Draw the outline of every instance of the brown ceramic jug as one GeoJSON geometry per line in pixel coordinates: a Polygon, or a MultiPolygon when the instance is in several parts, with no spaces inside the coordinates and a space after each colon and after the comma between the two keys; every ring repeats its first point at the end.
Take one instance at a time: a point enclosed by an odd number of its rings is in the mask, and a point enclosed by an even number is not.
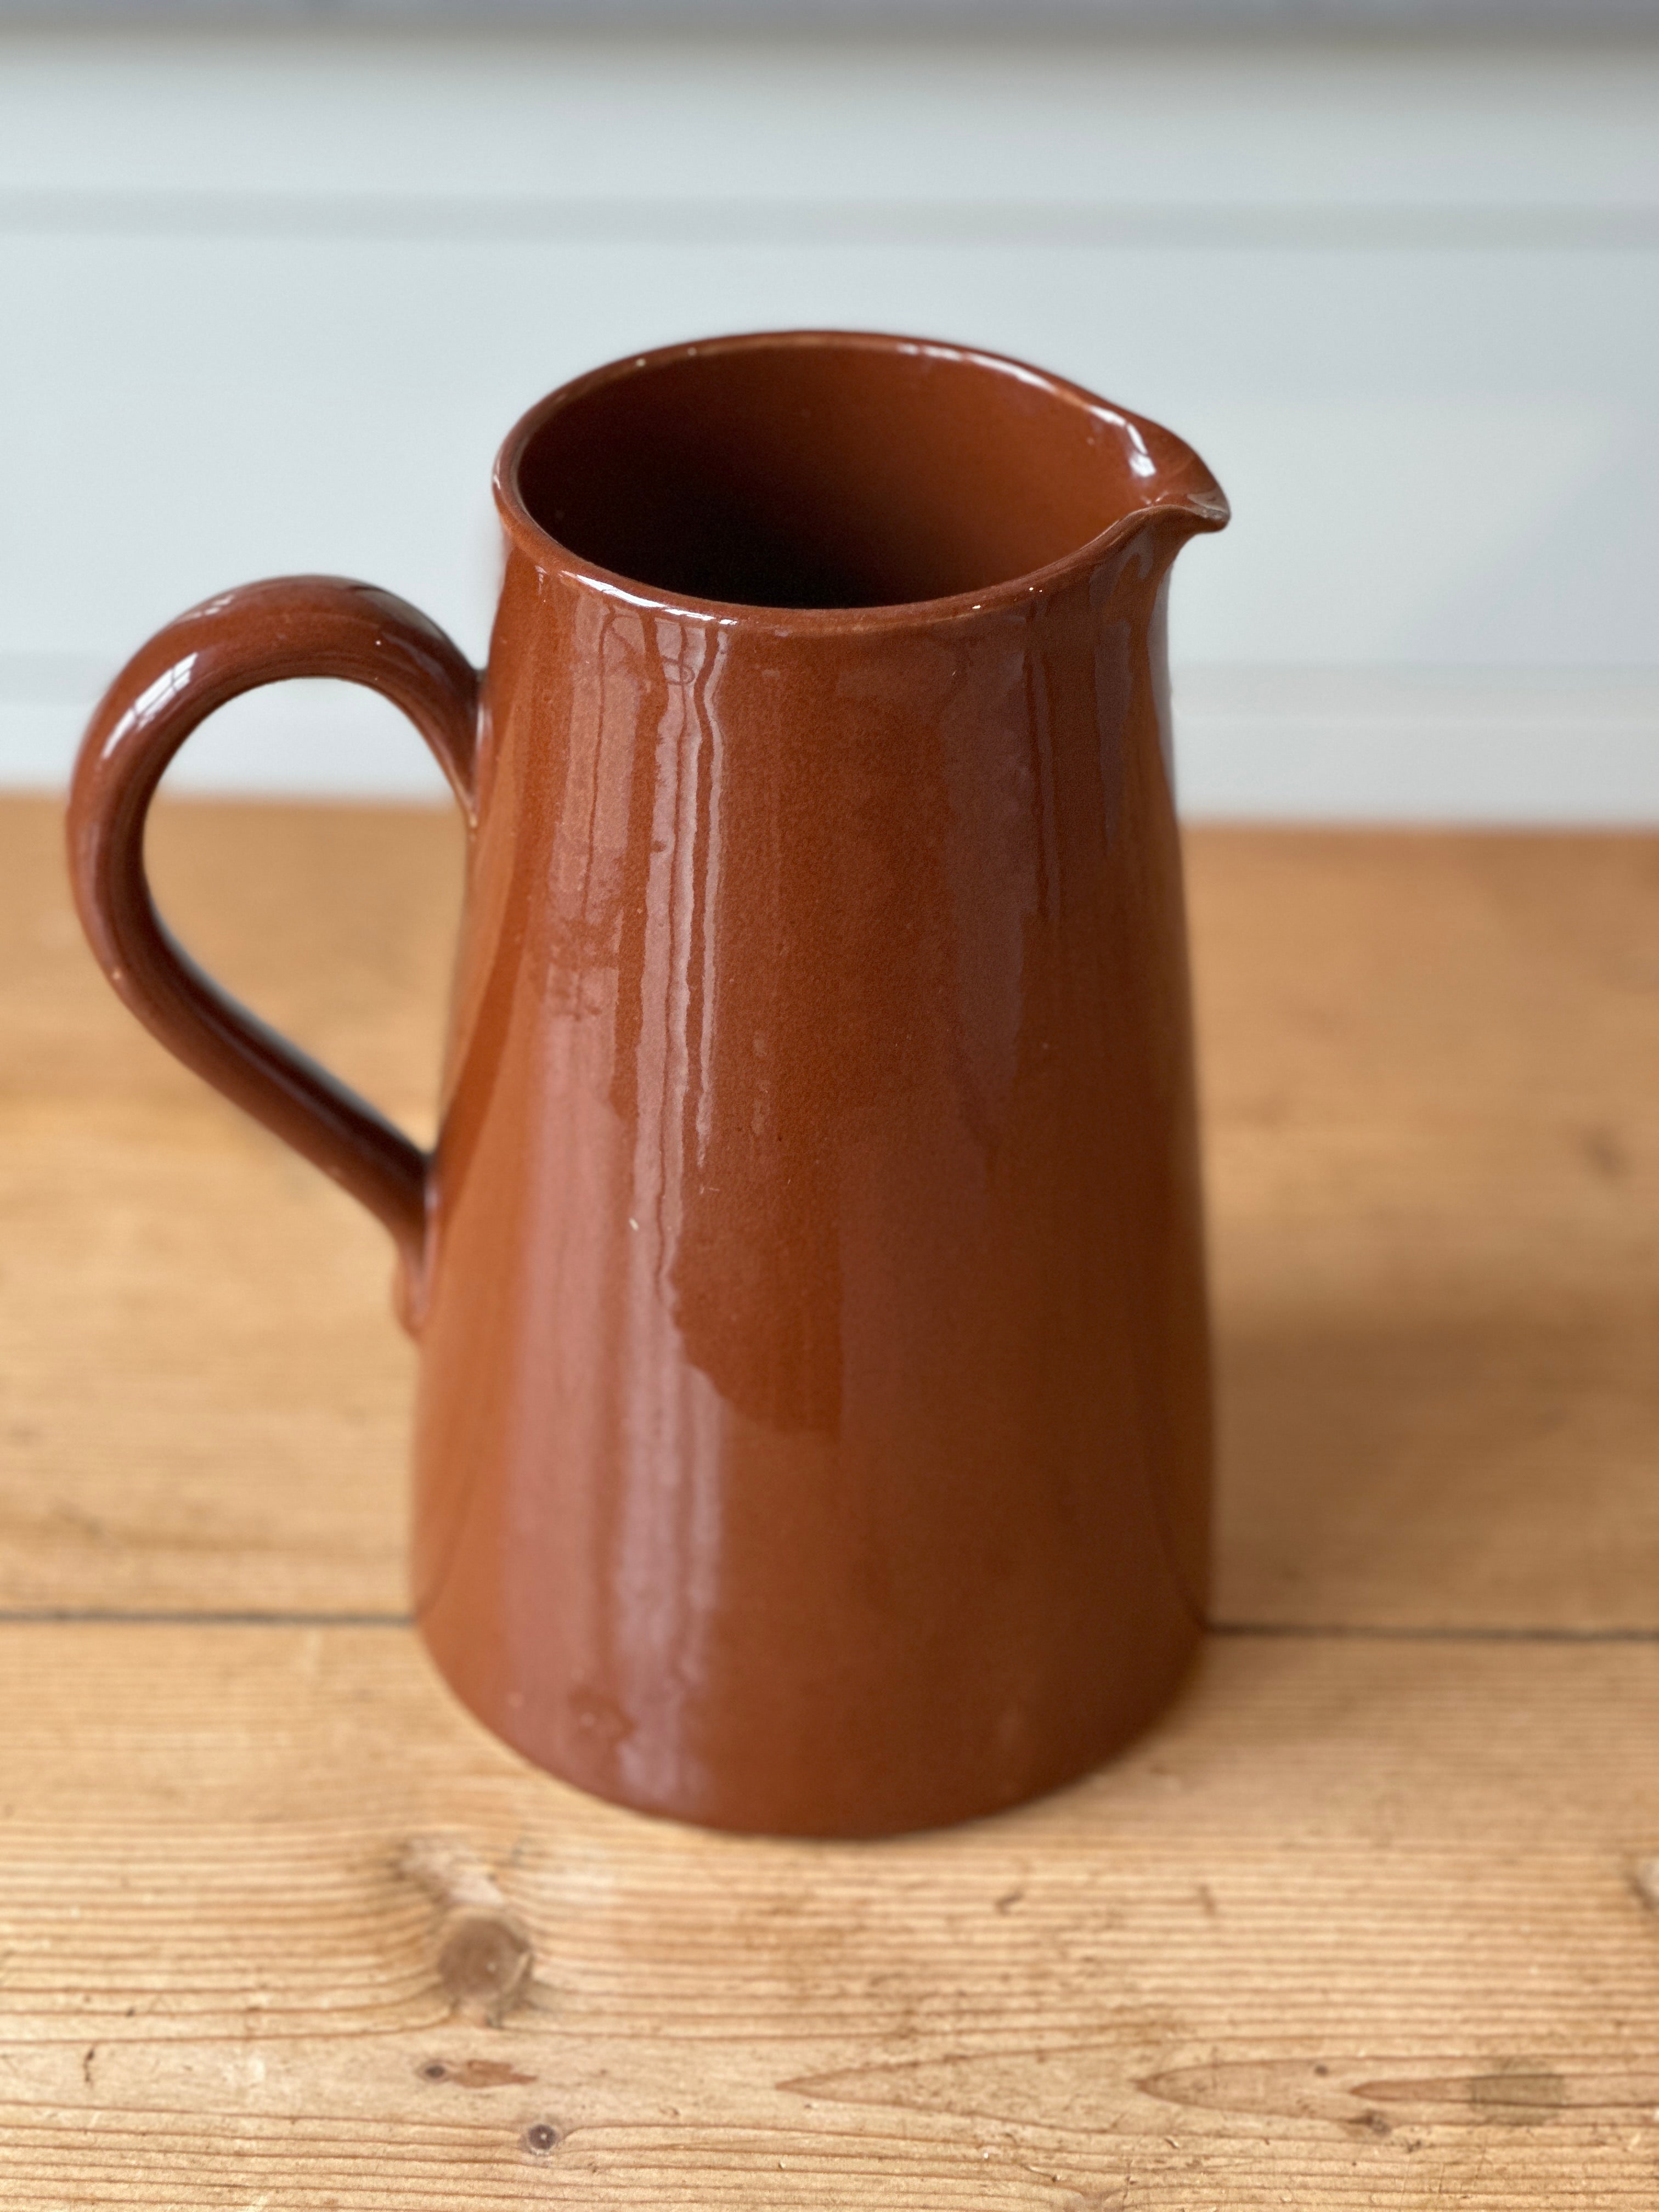
{"type": "Polygon", "coordinates": [[[1089,1769],[1149,1719],[1174,1687],[1198,1636],[1206,1593],[1210,1392],[1181,868],[1170,781],[1163,605],[1174,553],[1228,511],[1204,465],[1172,434],[1032,368],[963,348],[877,336],[798,331],[681,346],[605,367],[544,400],[507,437],[495,477],[507,565],[486,671],[406,604],[359,583],[307,577],[244,586],[190,611],[145,647],[112,685],[84,740],[70,810],[73,874],[86,930],[116,990],[173,1053],[363,1200],[396,1240],[403,1316],[421,1343],[414,1552],[416,1615],[437,1666],[469,1708],[535,1763],[625,1805],[737,1830],[856,1837],[942,1823],[1009,1806],[1089,1769]],[[294,676],[366,683],[404,708],[443,767],[468,825],[468,884],[435,1151],[431,1157],[216,988],[164,931],[143,873],[144,817],[166,764],[203,718],[238,692],[294,676]]]}

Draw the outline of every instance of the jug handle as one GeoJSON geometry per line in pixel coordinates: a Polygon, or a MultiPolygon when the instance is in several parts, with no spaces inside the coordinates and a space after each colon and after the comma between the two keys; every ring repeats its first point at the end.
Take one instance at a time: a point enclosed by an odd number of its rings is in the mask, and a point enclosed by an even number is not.
{"type": "Polygon", "coordinates": [[[411,1319],[423,1270],[429,1158],[404,1133],[219,988],[175,941],[157,913],[143,864],[146,816],[162,774],[187,738],[210,713],[242,692],[286,678],[331,677],[365,684],[388,698],[414,722],[472,823],[479,677],[449,638],[416,609],[393,595],[351,580],[307,575],[259,582],[228,592],[188,611],[151,639],[116,677],[88,724],[74,773],[67,820],[70,875],[81,920],[99,964],[130,1010],[180,1060],[339,1183],[386,1225],[399,1251],[405,1319],[411,1319]]]}

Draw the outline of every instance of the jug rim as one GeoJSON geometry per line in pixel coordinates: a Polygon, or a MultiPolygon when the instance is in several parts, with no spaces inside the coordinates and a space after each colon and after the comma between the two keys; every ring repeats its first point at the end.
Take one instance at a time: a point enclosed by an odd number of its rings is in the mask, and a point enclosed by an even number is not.
{"type": "Polygon", "coordinates": [[[621,356],[562,385],[528,408],[509,431],[497,453],[491,483],[498,512],[509,538],[538,569],[566,575],[603,596],[640,610],[681,617],[721,627],[742,625],[796,634],[833,635],[951,622],[1020,610],[1086,573],[1147,524],[1164,518],[1182,525],[1182,537],[1220,530],[1231,520],[1230,502],[1200,455],[1177,434],[1072,381],[1011,356],[956,342],[859,330],[805,328],[754,331],[674,343],[621,356]],[[1136,474],[1164,480],[1161,489],[1057,558],[979,588],[933,597],[855,605],[799,605],[716,599],[646,581],[601,563],[564,543],[532,515],[520,484],[520,465],[534,437],[556,414],[605,386],[684,360],[796,347],[865,350],[977,366],[1032,386],[1106,424],[1130,446],[1136,474]]]}

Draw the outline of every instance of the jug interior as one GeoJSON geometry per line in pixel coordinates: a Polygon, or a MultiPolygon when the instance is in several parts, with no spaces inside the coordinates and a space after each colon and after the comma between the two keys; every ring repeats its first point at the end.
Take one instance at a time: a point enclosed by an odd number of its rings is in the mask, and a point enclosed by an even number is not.
{"type": "Polygon", "coordinates": [[[814,337],[698,349],[625,365],[576,387],[535,428],[518,457],[517,492],[533,521],[575,556],[641,585],[701,599],[781,608],[851,608],[921,601],[986,589],[1065,558],[1128,513],[1158,501],[1158,477],[1190,458],[1176,440],[1013,365],[948,349],[814,337]]]}

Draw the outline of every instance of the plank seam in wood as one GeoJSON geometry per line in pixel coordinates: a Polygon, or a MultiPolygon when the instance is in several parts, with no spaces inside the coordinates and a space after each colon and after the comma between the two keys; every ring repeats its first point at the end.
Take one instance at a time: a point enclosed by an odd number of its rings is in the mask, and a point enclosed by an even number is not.
{"type": "MultiPolygon", "coordinates": [[[[1206,1635],[1237,1640],[1255,1638],[1461,1644],[1659,1645],[1659,1626],[1468,1626],[1218,1621],[1207,1624],[1206,1635]]],[[[0,1608],[0,1626],[103,1626],[413,1630],[416,1623],[408,1613],[363,1611],[125,1609],[88,1607],[0,1608]]]]}
{"type": "Polygon", "coordinates": [[[92,1607],[0,1608],[0,1626],[53,1626],[76,1625],[204,1626],[208,1627],[296,1627],[410,1629],[415,1625],[412,1615],[404,1613],[368,1611],[240,1610],[152,1610],[92,1607]]]}
{"type": "Polygon", "coordinates": [[[1347,1640],[1438,1644],[1659,1644],[1659,1626],[1622,1626],[1576,1627],[1571,1626],[1367,1624],[1211,1621],[1206,1631],[1212,1637],[1347,1640]]]}

